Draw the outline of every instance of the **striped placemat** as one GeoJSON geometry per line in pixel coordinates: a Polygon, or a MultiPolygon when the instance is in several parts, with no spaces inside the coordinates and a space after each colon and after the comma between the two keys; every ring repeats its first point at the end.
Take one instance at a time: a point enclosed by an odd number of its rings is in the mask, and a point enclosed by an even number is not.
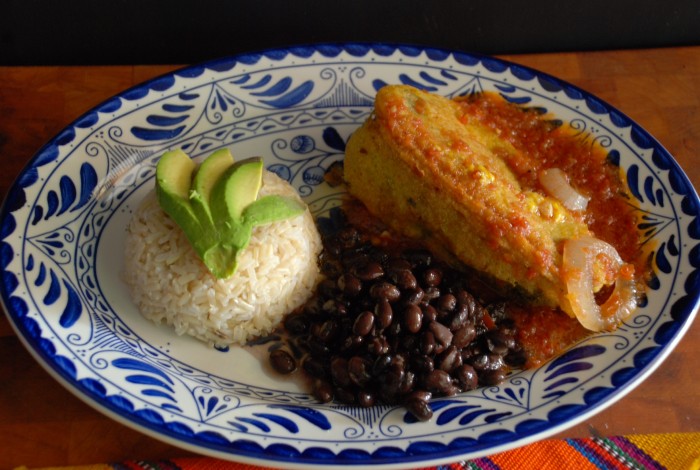
{"type": "MultiPolygon", "coordinates": [[[[632,469],[700,470],[700,432],[694,433],[653,434],[567,439],[553,439],[540,441],[520,448],[469,461],[463,461],[431,468],[439,470],[490,470],[531,469],[543,470],[632,469]]],[[[132,460],[115,463],[66,467],[50,467],[55,469],[100,470],[262,470],[258,466],[224,461],[207,457],[190,457],[154,461],[132,460]]],[[[26,470],[25,466],[17,469],[26,470]]]]}

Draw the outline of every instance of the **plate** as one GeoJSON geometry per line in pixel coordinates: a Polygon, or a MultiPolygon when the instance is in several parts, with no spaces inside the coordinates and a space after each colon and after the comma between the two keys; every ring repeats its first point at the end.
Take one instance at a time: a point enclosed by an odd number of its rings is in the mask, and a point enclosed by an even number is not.
{"type": "Polygon", "coordinates": [[[2,210],[2,300],[16,332],[43,367],[80,398],[120,422],[169,443],[215,457],[275,467],[299,468],[365,465],[388,468],[425,466],[481,457],[547,437],[577,423],[621,398],[654,370],[673,348],[693,320],[699,300],[699,201],[690,182],[666,150],[637,124],[605,102],[563,81],[528,68],[489,57],[446,50],[379,44],[330,44],[250,53],[185,68],[124,91],[74,121],[37,153],[12,186],[2,210]],[[613,333],[597,334],[539,368],[510,375],[503,384],[433,401],[434,416],[430,422],[416,422],[401,407],[381,406],[366,408],[317,403],[294,382],[280,380],[265,373],[259,358],[240,348],[215,349],[141,319],[120,277],[125,228],[134,209],[153,186],[155,162],[166,149],[179,148],[198,158],[227,145],[237,157],[263,155],[267,167],[294,184],[318,217],[339,204],[343,189],[329,187],[322,177],[331,164],[341,160],[348,137],[371,112],[375,91],[389,83],[405,83],[450,97],[491,89],[514,103],[543,108],[580,130],[581,137],[600,144],[623,170],[631,193],[638,201],[644,242],[653,247],[654,276],[647,289],[647,300],[634,317],[613,333]]]}

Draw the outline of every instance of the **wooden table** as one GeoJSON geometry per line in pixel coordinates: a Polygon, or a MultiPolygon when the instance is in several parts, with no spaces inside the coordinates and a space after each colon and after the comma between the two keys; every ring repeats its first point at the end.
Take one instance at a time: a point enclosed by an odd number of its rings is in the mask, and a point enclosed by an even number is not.
{"type": "MultiPolygon", "coordinates": [[[[128,459],[155,459],[194,455],[160,442],[114,422],[85,404],[52,379],[21,345],[5,316],[0,315],[0,449],[0,469],[19,465],[40,466],[113,462],[128,459]]],[[[508,56],[504,58],[544,71],[573,83],[614,105],[654,135],[675,157],[688,174],[695,187],[700,186],[700,47],[666,49],[508,56]]],[[[171,70],[175,66],[116,66],[112,67],[0,67],[0,183],[3,197],[23,166],[38,148],[86,110],[130,86],[171,70]]],[[[581,437],[590,435],[592,427],[603,435],[700,431],[700,388],[693,364],[700,355],[700,324],[696,321],[679,345],[658,370],[622,400],[579,425],[563,432],[559,437],[581,437]]]]}

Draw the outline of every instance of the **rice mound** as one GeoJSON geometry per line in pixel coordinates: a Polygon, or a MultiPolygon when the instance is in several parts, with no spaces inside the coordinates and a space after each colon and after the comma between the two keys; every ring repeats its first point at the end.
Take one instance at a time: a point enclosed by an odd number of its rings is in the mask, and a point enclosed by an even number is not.
{"type": "MultiPolygon", "coordinates": [[[[177,333],[191,335],[213,346],[225,346],[231,344],[244,344],[255,337],[270,333],[281,321],[285,315],[304,303],[312,296],[321,276],[317,261],[323,244],[308,208],[302,215],[254,228],[249,246],[240,253],[238,267],[234,275],[227,279],[216,279],[199,258],[182,231],[160,207],[153,190],[135,211],[127,229],[126,238],[124,280],[128,286],[132,298],[143,316],[155,322],[171,325],[177,333]]],[[[273,173],[265,170],[260,195],[276,194],[300,199],[293,187],[273,173]]]]}

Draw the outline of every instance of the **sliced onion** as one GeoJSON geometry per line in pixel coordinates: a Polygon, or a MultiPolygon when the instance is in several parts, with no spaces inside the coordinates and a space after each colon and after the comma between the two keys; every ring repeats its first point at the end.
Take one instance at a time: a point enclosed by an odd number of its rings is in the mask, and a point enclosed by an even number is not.
{"type": "Polygon", "coordinates": [[[542,185],[549,195],[557,199],[569,210],[581,211],[586,209],[589,199],[578,192],[569,184],[567,176],[565,172],[558,168],[552,168],[541,171],[539,175],[539,180],[542,185]]]}
{"type": "Polygon", "coordinates": [[[594,331],[609,331],[614,329],[631,315],[637,306],[633,266],[625,264],[613,246],[601,240],[591,237],[584,237],[565,241],[563,249],[562,273],[567,289],[567,298],[571,311],[585,328],[594,331]],[[594,271],[596,267],[602,267],[612,272],[607,273],[615,284],[613,292],[601,306],[596,303],[594,292],[594,271]]]}

